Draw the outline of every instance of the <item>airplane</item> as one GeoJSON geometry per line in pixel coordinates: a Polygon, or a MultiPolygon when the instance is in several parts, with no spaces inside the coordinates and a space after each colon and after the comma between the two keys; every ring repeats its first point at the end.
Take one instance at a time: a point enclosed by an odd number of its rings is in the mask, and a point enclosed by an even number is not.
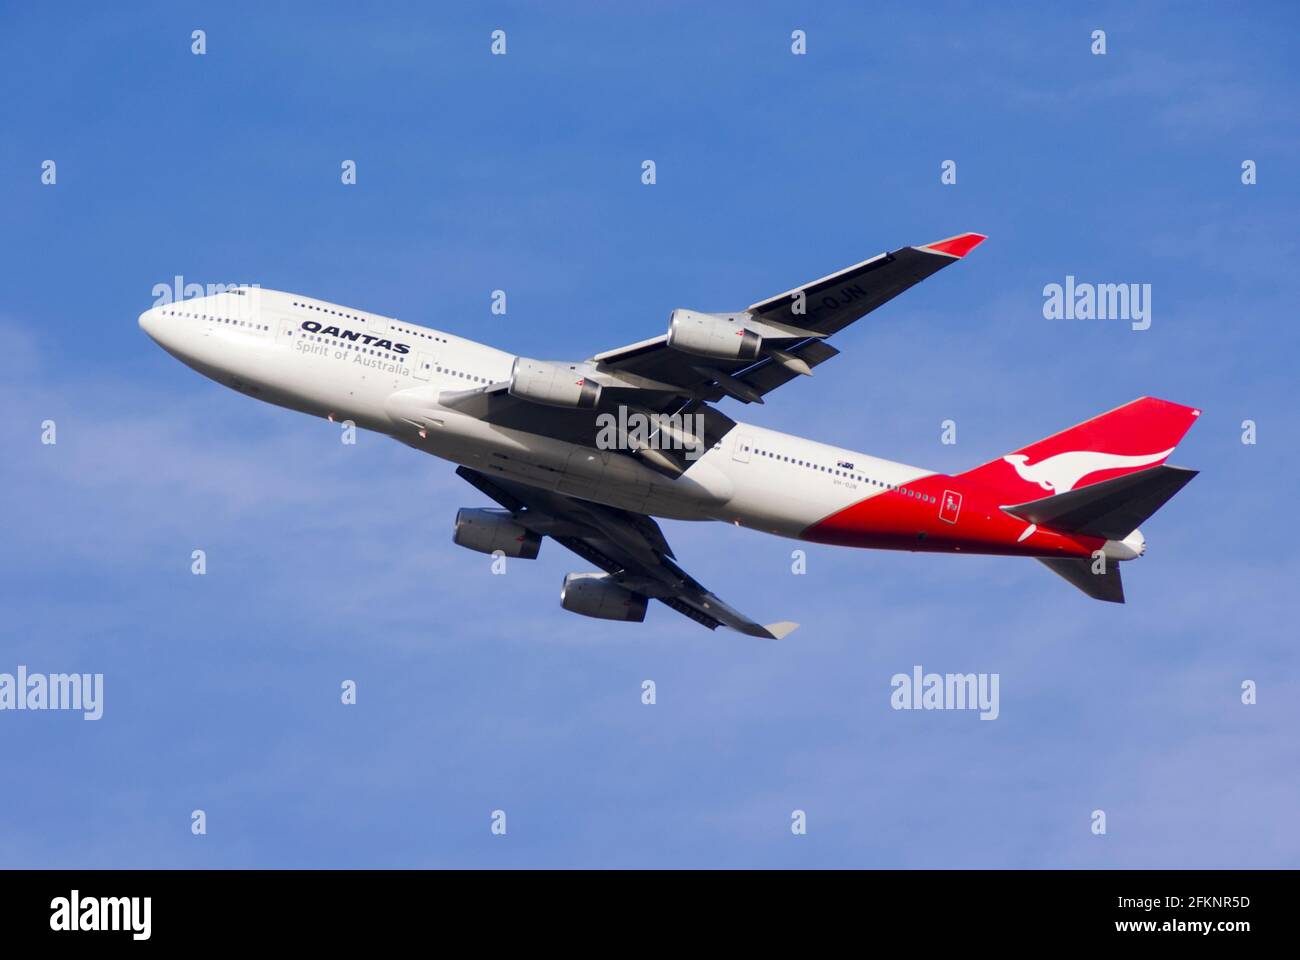
{"type": "Polygon", "coordinates": [[[1091,598],[1123,603],[1120,564],[1146,552],[1139,526],[1197,474],[1165,462],[1201,411],[1146,396],[964,472],[949,476],[735,420],[720,408],[725,400],[754,405],[838,354],[827,339],[975,249],[987,237],[967,232],[926,245],[901,247],[727,314],[673,309],[666,333],[573,362],[521,357],[420,324],[297,294],[247,286],[156,305],[139,316],[139,325],[163,349],[208,378],[262,401],[388,435],[412,448],[455,463],[457,473],[497,505],[458,510],[452,542],[477,552],[531,560],[547,536],[599,569],[565,576],[560,606],[571,612],[604,620],[642,622],[652,599],[713,630],[722,625],[753,637],[781,639],[799,625],[788,621],[760,624],[718,598],[680,567],[655,518],[719,521],[798,540],[850,547],[1035,558],[1091,598]]]}

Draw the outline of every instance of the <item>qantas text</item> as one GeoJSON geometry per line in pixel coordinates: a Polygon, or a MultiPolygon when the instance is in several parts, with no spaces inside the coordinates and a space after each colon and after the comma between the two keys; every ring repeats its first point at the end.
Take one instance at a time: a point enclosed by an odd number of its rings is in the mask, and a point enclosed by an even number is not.
{"type": "Polygon", "coordinates": [[[386,349],[398,354],[409,354],[409,345],[402,343],[394,343],[389,340],[333,326],[324,326],[320,323],[315,321],[304,321],[301,325],[302,329],[310,332],[339,338],[354,342],[361,342],[368,346],[374,346],[380,349],[386,349]]]}

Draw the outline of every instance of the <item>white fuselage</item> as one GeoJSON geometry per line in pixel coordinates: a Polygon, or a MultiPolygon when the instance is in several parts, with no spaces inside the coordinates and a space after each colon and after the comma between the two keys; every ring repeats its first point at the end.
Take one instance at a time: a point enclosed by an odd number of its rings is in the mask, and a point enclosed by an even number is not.
{"type": "Polygon", "coordinates": [[[297,295],[255,288],[242,289],[158,306],[140,316],[140,326],[165,349],[207,377],[267,402],[386,434],[417,449],[491,475],[654,516],[691,520],[715,519],[794,538],[825,517],[932,472],[740,422],[676,480],[644,465],[637,458],[489,423],[440,403],[439,396],[508,381],[516,358],[512,354],[424,326],[297,295]]]}

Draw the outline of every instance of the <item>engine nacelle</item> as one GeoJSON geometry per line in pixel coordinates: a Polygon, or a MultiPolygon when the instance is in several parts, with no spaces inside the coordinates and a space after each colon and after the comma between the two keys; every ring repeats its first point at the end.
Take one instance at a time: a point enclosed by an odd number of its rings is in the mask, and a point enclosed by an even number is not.
{"type": "Polygon", "coordinates": [[[536,360],[519,357],[514,362],[507,391],[513,396],[536,403],[558,407],[591,409],[598,404],[601,392],[600,384],[584,376],[578,369],[577,365],[536,360]]]}
{"type": "Polygon", "coordinates": [[[564,609],[584,616],[608,620],[638,622],[644,621],[649,598],[628,590],[613,582],[608,575],[600,573],[570,573],[564,579],[561,594],[561,604],[564,609]]]}
{"type": "Polygon", "coordinates": [[[685,353],[706,357],[733,360],[752,360],[758,357],[762,344],[762,337],[744,327],[743,323],[731,317],[682,309],[676,309],[671,314],[667,340],[668,346],[685,353]]]}
{"type": "Polygon", "coordinates": [[[453,543],[488,555],[500,551],[507,557],[523,559],[533,559],[538,557],[542,537],[514,522],[509,511],[495,508],[462,508],[457,513],[454,526],[453,543]]]}

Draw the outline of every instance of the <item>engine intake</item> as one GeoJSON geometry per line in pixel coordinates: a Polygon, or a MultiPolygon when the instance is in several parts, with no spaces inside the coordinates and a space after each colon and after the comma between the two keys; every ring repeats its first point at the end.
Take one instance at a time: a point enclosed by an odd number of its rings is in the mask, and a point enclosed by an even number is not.
{"type": "Polygon", "coordinates": [[[576,365],[536,360],[519,357],[514,361],[508,388],[510,395],[536,403],[559,407],[591,409],[598,404],[601,392],[600,384],[582,375],[576,365]]]}
{"type": "Polygon", "coordinates": [[[456,515],[453,538],[455,544],[486,554],[493,554],[500,550],[507,557],[523,559],[535,559],[540,551],[541,536],[514,522],[509,511],[496,508],[461,508],[456,515]]]}
{"type": "Polygon", "coordinates": [[[668,346],[685,353],[705,357],[734,360],[752,360],[758,357],[762,344],[762,337],[744,327],[742,323],[731,317],[682,309],[672,311],[667,338],[668,346]]]}
{"type": "Polygon", "coordinates": [[[613,582],[608,575],[599,573],[570,573],[564,579],[561,594],[561,605],[564,609],[584,616],[615,621],[644,622],[649,598],[633,592],[613,582]]]}

